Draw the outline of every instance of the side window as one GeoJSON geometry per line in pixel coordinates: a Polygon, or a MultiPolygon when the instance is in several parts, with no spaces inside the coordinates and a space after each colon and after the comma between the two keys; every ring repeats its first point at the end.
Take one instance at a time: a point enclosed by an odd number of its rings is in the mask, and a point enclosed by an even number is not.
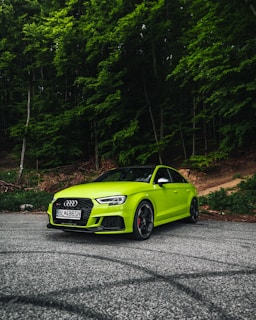
{"type": "Polygon", "coordinates": [[[187,183],[187,182],[184,177],[177,172],[173,170],[170,170],[170,172],[172,179],[174,183],[187,183]]]}
{"type": "Polygon", "coordinates": [[[160,168],[157,172],[156,176],[155,177],[154,183],[158,183],[156,182],[160,179],[158,178],[164,178],[171,182],[172,182],[172,180],[167,168],[160,168]]]}

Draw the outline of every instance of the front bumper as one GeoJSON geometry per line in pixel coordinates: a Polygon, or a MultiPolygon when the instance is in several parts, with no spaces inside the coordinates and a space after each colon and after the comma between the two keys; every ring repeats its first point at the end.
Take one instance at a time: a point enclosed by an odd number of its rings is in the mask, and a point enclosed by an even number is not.
{"type": "Polygon", "coordinates": [[[131,233],[133,230],[133,221],[134,203],[129,201],[123,204],[117,205],[100,204],[93,199],[79,198],[69,198],[69,201],[74,201],[78,202],[77,206],[72,209],[81,210],[81,218],[78,220],[70,218],[59,217],[56,213],[58,209],[64,209],[64,203],[67,198],[59,198],[49,205],[48,212],[49,222],[47,226],[50,229],[54,229],[91,233],[111,234],[124,233],[131,233]]]}
{"type": "Polygon", "coordinates": [[[99,212],[99,210],[92,210],[85,220],[83,214],[81,220],[60,219],[56,219],[53,215],[51,210],[48,210],[49,223],[47,224],[47,228],[51,229],[55,229],[80,232],[91,233],[113,234],[118,233],[127,233],[132,232],[132,222],[130,215],[125,215],[122,210],[117,211],[117,206],[114,208],[110,208],[113,210],[104,210],[104,212],[99,212]]]}
{"type": "Polygon", "coordinates": [[[105,233],[112,232],[123,231],[124,229],[125,228],[117,227],[112,227],[108,228],[103,226],[93,227],[85,228],[87,227],[80,228],[82,227],[73,227],[65,225],[53,225],[49,223],[47,224],[47,228],[52,229],[56,229],[66,231],[76,232],[91,233],[105,233]]]}
{"type": "Polygon", "coordinates": [[[57,223],[52,222],[51,216],[49,213],[49,223],[47,224],[47,228],[52,229],[57,229],[61,230],[81,232],[90,233],[124,233],[125,231],[125,227],[124,220],[122,217],[118,216],[107,216],[99,218],[96,219],[97,223],[90,224],[88,223],[85,225],[81,225],[81,221],[76,221],[78,222],[73,221],[72,224],[70,220],[65,221],[65,220],[61,223],[55,224],[57,223]]]}

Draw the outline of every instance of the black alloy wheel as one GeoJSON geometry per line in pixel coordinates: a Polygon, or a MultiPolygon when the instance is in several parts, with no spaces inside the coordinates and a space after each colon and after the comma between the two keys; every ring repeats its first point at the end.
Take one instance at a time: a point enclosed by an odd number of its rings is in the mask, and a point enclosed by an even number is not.
{"type": "Polygon", "coordinates": [[[154,216],[153,209],[151,205],[151,204],[146,201],[142,201],[137,208],[136,211],[134,219],[133,228],[133,233],[132,235],[134,239],[139,240],[145,240],[149,238],[153,230],[154,222],[154,216]]]}
{"type": "Polygon", "coordinates": [[[195,198],[193,198],[191,202],[190,209],[190,214],[189,221],[192,223],[196,223],[198,220],[199,215],[199,211],[198,200],[195,198]]]}

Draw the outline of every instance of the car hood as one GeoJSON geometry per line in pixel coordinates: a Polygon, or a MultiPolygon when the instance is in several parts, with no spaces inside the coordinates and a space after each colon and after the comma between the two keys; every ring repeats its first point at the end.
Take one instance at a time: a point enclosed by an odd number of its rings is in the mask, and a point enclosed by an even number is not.
{"type": "Polygon", "coordinates": [[[55,194],[54,198],[68,198],[66,197],[73,198],[91,198],[96,199],[94,198],[102,197],[118,195],[129,195],[135,193],[149,190],[151,184],[142,182],[130,182],[128,181],[122,182],[116,181],[118,182],[95,182],[73,186],[63,190],[55,194]]]}

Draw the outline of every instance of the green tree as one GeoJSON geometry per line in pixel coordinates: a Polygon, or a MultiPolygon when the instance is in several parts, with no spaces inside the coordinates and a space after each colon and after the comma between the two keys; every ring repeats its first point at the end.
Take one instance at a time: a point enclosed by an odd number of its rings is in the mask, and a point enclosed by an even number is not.
{"type": "MultiPolygon", "coordinates": [[[[207,151],[207,139],[213,141],[211,148],[219,147],[226,154],[235,148],[243,145],[255,129],[255,100],[252,95],[256,85],[253,73],[255,66],[255,25],[255,17],[249,9],[245,2],[237,1],[230,3],[224,3],[220,1],[199,1],[184,1],[189,19],[187,27],[182,36],[181,40],[184,45],[185,50],[172,76],[176,77],[185,88],[191,88],[191,108],[196,111],[193,113],[194,129],[203,126],[205,151],[207,151]],[[216,141],[216,130],[220,138],[216,141]],[[208,130],[204,129],[206,123],[208,130]]],[[[200,153],[204,150],[196,150],[200,153]]],[[[198,130],[198,134],[203,130],[198,130]]]]}
{"type": "Polygon", "coordinates": [[[255,129],[255,104],[254,93],[256,85],[254,72],[256,56],[255,47],[255,7],[253,2],[236,0],[230,3],[200,0],[152,0],[148,1],[98,0],[24,0],[5,0],[0,3],[0,92],[1,114],[0,128],[3,141],[12,142],[19,155],[24,137],[26,138],[26,160],[28,165],[53,166],[94,158],[97,168],[102,157],[115,158],[120,164],[176,161],[199,155],[213,159],[218,155],[224,155],[253,141],[255,129]],[[28,105],[30,110],[29,124],[26,125],[28,117],[28,105]]]}
{"type": "Polygon", "coordinates": [[[158,161],[162,161],[162,152],[173,138],[174,132],[178,130],[174,119],[175,126],[169,121],[163,121],[172,113],[171,106],[175,107],[174,99],[175,93],[170,84],[165,80],[169,71],[173,66],[177,50],[176,39],[181,30],[176,31],[172,25],[180,25],[177,15],[178,4],[174,5],[169,1],[143,1],[138,4],[136,0],[125,4],[121,1],[110,1],[107,5],[102,2],[94,2],[88,1],[86,6],[88,14],[84,16],[84,26],[86,41],[87,64],[94,65],[95,74],[91,73],[76,80],[79,85],[84,85],[85,95],[89,97],[84,105],[88,113],[97,124],[95,133],[98,137],[100,152],[108,156],[117,155],[117,159],[122,163],[132,161],[146,162],[153,154],[158,154],[158,161]]]}

